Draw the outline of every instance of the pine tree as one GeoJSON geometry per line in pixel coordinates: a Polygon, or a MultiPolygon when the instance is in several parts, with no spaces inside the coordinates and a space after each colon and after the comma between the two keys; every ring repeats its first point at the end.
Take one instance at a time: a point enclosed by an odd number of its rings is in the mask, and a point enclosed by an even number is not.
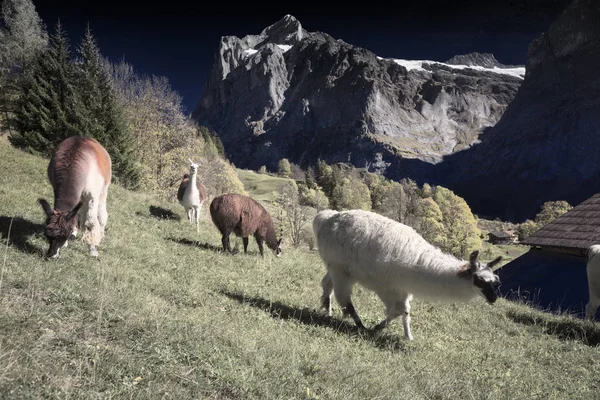
{"type": "Polygon", "coordinates": [[[0,119],[9,119],[15,107],[19,92],[20,82],[24,75],[24,71],[30,67],[38,53],[47,46],[48,38],[44,25],[36,11],[34,5],[31,0],[2,0],[0,14],[0,119]]]}
{"type": "Polygon", "coordinates": [[[214,132],[212,132],[211,135],[212,140],[215,145],[215,146],[217,149],[218,153],[221,157],[225,157],[225,151],[224,146],[219,136],[214,132]]]}
{"type": "Polygon", "coordinates": [[[70,136],[79,134],[77,103],[73,69],[70,63],[70,56],[68,39],[59,22],[50,38],[48,49],[40,53],[35,59],[32,68],[26,71],[20,87],[21,95],[15,111],[14,124],[17,131],[10,134],[10,139],[13,144],[33,152],[49,156],[59,142],[70,136]]]}
{"type": "Polygon", "coordinates": [[[92,137],[99,141],[107,150],[111,156],[113,167],[113,172],[126,187],[134,188],[138,185],[140,178],[140,173],[134,162],[134,140],[125,123],[123,113],[117,102],[116,94],[108,71],[104,68],[99,48],[88,25],[78,50],[79,58],[76,67],[77,86],[82,110],[80,117],[81,135],[92,137]]]}

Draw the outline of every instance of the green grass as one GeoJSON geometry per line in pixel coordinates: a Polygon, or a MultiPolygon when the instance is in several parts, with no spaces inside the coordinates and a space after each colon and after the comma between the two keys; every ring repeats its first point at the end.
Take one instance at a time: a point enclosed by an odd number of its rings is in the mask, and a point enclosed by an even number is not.
{"type": "MultiPolygon", "coordinates": [[[[463,305],[436,305],[413,301],[413,342],[404,341],[400,322],[379,334],[357,331],[351,321],[342,320],[338,308],[330,319],[317,309],[323,267],[315,251],[287,249],[279,260],[269,252],[263,260],[258,256],[255,242],[250,243],[251,254],[224,254],[217,250],[220,243],[218,232],[204,216],[200,235],[183,220],[183,210],[178,204],[158,202],[151,196],[111,186],[108,199],[109,221],[99,260],[90,259],[82,242],[72,242],[58,261],[46,261],[40,256],[46,244],[42,236],[42,212],[36,200],[40,195],[51,199],[51,189],[45,178],[46,161],[11,149],[4,138],[0,138],[0,221],[2,264],[0,283],[0,398],[14,398],[255,399],[568,399],[597,398],[600,391],[600,331],[598,324],[546,314],[500,299],[494,307],[479,301],[463,305]],[[173,219],[158,219],[153,206],[173,211],[173,219]],[[12,225],[9,246],[6,237],[11,219],[12,225]]],[[[383,306],[373,294],[357,287],[354,302],[367,327],[377,323],[383,314],[383,306]]]]}
{"type": "Polygon", "coordinates": [[[238,176],[244,185],[245,189],[251,197],[260,201],[272,202],[273,198],[273,193],[279,190],[280,188],[293,181],[292,179],[279,177],[268,174],[259,174],[251,170],[237,169],[238,176]]]}

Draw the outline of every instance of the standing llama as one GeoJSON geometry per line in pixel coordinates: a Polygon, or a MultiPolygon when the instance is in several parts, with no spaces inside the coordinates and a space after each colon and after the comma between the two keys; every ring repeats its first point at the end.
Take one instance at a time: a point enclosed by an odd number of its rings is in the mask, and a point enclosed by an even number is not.
{"type": "Polygon", "coordinates": [[[587,251],[587,273],[589,293],[589,300],[586,306],[585,313],[587,319],[594,320],[597,310],[600,305],[600,245],[596,244],[589,247],[587,251]]]}
{"type": "Polygon", "coordinates": [[[186,211],[188,218],[190,224],[194,223],[196,224],[197,232],[199,232],[199,225],[201,208],[206,198],[206,192],[204,186],[199,182],[197,177],[198,165],[190,159],[190,174],[185,173],[177,193],[177,199],[186,211]]]}
{"type": "Polygon", "coordinates": [[[404,334],[407,339],[412,340],[410,328],[410,305],[413,295],[434,301],[446,302],[465,301],[481,296],[493,304],[497,298],[493,287],[500,281],[491,268],[501,261],[501,256],[486,265],[477,261],[478,251],[473,251],[468,262],[460,260],[431,245],[412,228],[372,212],[357,210],[341,212],[325,210],[318,213],[313,220],[313,229],[318,245],[318,249],[327,271],[321,283],[323,291],[321,303],[331,316],[331,296],[333,292],[345,315],[350,315],[358,327],[364,327],[351,301],[352,287],[357,282],[376,293],[386,306],[387,317],[374,328],[382,329],[399,316],[403,317],[404,334]]]}
{"type": "Polygon", "coordinates": [[[74,136],[66,139],[58,145],[48,167],[48,178],[54,190],[54,210],[43,197],[38,200],[47,216],[45,234],[50,246],[46,256],[52,258],[59,257],[60,249],[67,246],[69,238],[76,237],[79,228],[83,233],[83,239],[89,246],[90,255],[98,257],[97,247],[103,238],[108,216],[106,208],[108,189],[111,182],[111,158],[103,146],[93,139],[79,136],[74,136]]]}
{"type": "Polygon", "coordinates": [[[281,255],[281,240],[276,238],[275,231],[271,217],[267,211],[260,203],[249,197],[237,194],[226,194],[215,198],[210,205],[210,209],[211,217],[215,225],[222,234],[222,243],[224,250],[232,252],[229,240],[229,237],[232,232],[237,236],[243,238],[244,252],[247,253],[248,239],[249,235],[254,235],[259,248],[261,256],[264,257],[263,246],[263,242],[276,253],[277,258],[281,255]]]}

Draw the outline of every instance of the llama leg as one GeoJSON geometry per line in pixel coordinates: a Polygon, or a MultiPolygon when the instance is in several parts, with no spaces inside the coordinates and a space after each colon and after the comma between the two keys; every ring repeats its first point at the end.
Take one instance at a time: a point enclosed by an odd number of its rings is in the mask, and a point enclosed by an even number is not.
{"type": "Polygon", "coordinates": [[[222,243],[224,250],[224,251],[228,251],[231,253],[232,253],[232,249],[231,248],[229,239],[230,233],[226,233],[222,235],[222,243]]]}
{"type": "Polygon", "coordinates": [[[257,242],[259,249],[260,254],[264,259],[264,251],[263,244],[263,240],[260,236],[256,235],[255,234],[255,238],[257,242]]]}
{"type": "Polygon", "coordinates": [[[199,234],[200,217],[201,213],[202,203],[200,203],[200,204],[196,210],[196,221],[197,231],[199,234]]]}
{"type": "Polygon", "coordinates": [[[104,186],[99,200],[98,215],[98,221],[100,226],[101,232],[101,239],[103,239],[108,216],[106,205],[108,186],[104,186]]]}
{"type": "Polygon", "coordinates": [[[586,318],[590,320],[594,320],[595,316],[597,310],[600,305],[600,299],[590,294],[590,299],[587,305],[586,304],[585,312],[586,318]]]}
{"type": "Polygon", "coordinates": [[[98,256],[97,247],[101,239],[100,225],[98,219],[98,210],[99,206],[98,201],[93,195],[88,202],[88,206],[87,213],[84,218],[83,231],[83,239],[89,246],[90,255],[94,256],[94,257],[98,256]]]}
{"type": "Polygon", "coordinates": [[[343,309],[344,316],[348,315],[351,316],[358,328],[365,328],[351,300],[353,282],[346,277],[341,277],[336,274],[331,273],[331,270],[329,273],[332,281],[334,294],[338,303],[343,309]]]}
{"type": "Polygon", "coordinates": [[[247,249],[249,241],[249,238],[247,237],[243,237],[242,239],[243,241],[244,253],[247,253],[247,249]]]}
{"type": "Polygon", "coordinates": [[[404,329],[405,337],[408,340],[413,340],[413,336],[412,336],[410,328],[410,308],[411,310],[410,302],[412,299],[412,295],[407,295],[409,296],[406,298],[404,307],[405,311],[403,317],[403,325],[404,329]]]}
{"type": "Polygon", "coordinates": [[[193,214],[193,210],[192,208],[188,208],[187,211],[188,220],[189,224],[192,224],[193,214]]]}
{"type": "Polygon", "coordinates": [[[321,286],[323,291],[321,298],[321,303],[322,307],[326,310],[328,316],[332,315],[331,301],[331,297],[333,290],[333,284],[329,273],[326,273],[321,282],[321,286]]]}
{"type": "Polygon", "coordinates": [[[386,306],[386,318],[373,328],[376,330],[381,330],[388,326],[391,322],[400,316],[405,315],[405,304],[406,296],[395,292],[378,292],[377,294],[386,306]]]}

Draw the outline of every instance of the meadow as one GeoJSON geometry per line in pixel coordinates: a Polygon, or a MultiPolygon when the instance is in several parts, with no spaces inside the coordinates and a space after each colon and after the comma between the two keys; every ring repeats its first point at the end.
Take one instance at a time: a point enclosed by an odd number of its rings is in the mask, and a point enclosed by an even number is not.
{"type": "MultiPolygon", "coordinates": [[[[404,341],[401,323],[396,322],[382,332],[358,331],[351,320],[343,320],[338,306],[330,318],[319,309],[320,281],[325,271],[317,252],[287,247],[279,260],[269,250],[262,259],[252,238],[247,255],[243,254],[241,239],[234,239],[236,254],[221,253],[219,233],[204,210],[199,234],[189,225],[179,204],[160,201],[153,196],[111,185],[108,200],[108,226],[98,259],[90,258],[82,241],[72,241],[57,261],[46,261],[42,256],[47,247],[43,234],[43,213],[36,199],[43,196],[52,203],[52,191],[45,175],[48,161],[14,149],[0,136],[0,252],[0,398],[96,399],[101,398],[169,399],[590,399],[600,397],[600,324],[549,314],[501,299],[492,306],[480,300],[467,304],[429,304],[416,299],[412,303],[413,342],[404,341]]],[[[357,287],[353,301],[366,326],[374,326],[383,316],[383,306],[374,294],[357,287]]],[[[251,177],[256,187],[245,188],[251,194],[268,195],[260,176],[251,177]]]]}

